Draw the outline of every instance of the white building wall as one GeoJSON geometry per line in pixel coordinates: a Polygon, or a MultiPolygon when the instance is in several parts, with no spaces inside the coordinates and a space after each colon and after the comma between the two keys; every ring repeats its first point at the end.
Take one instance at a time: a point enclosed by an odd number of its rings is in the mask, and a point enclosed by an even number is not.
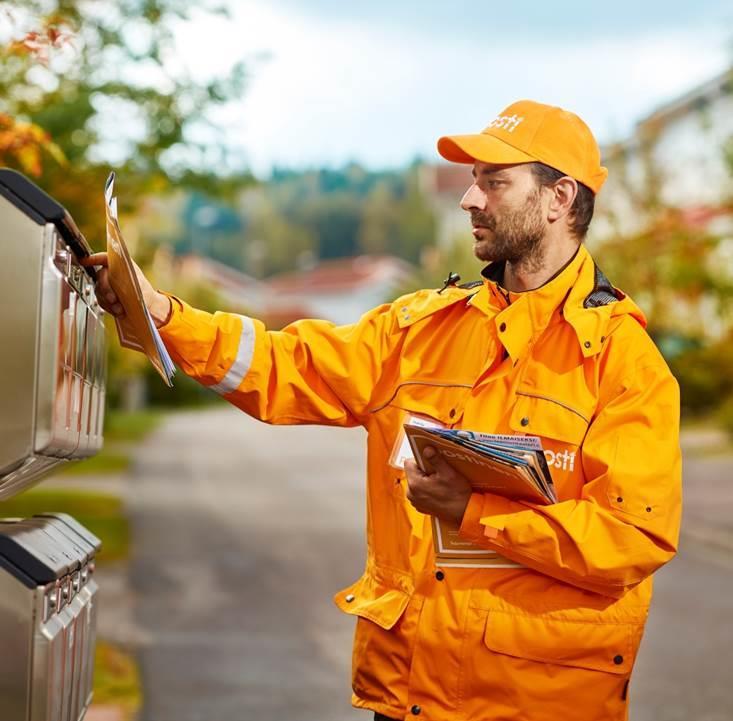
{"type": "Polygon", "coordinates": [[[708,104],[693,109],[688,113],[674,120],[665,127],[654,150],[654,161],[657,167],[663,171],[663,183],[661,189],[661,198],[664,203],[676,207],[687,207],[705,205],[718,205],[732,194],[730,172],[725,161],[725,147],[733,137],[733,96],[721,95],[708,104]]]}
{"type": "Polygon", "coordinates": [[[597,244],[614,235],[628,235],[643,229],[647,219],[644,214],[644,201],[649,192],[649,163],[659,179],[659,199],[663,204],[680,209],[721,205],[733,196],[733,182],[725,158],[725,147],[733,141],[733,95],[720,77],[681,100],[640,123],[635,134],[620,145],[603,154],[603,160],[609,170],[609,177],[598,198],[597,209],[589,234],[589,245],[597,244]],[[652,144],[650,157],[645,157],[649,151],[644,151],[643,137],[655,136],[654,125],[659,128],[652,144]]]}

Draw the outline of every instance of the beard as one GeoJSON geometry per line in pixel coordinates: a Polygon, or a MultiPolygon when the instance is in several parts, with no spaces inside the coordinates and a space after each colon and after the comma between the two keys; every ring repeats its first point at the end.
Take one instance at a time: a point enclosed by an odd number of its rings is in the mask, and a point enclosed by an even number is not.
{"type": "Polygon", "coordinates": [[[475,211],[471,213],[472,226],[483,226],[480,230],[482,234],[490,237],[476,238],[474,244],[474,254],[480,260],[487,262],[506,262],[531,268],[541,266],[544,253],[542,243],[546,230],[541,207],[539,190],[535,190],[528,195],[524,203],[520,208],[504,211],[498,215],[475,211]]]}

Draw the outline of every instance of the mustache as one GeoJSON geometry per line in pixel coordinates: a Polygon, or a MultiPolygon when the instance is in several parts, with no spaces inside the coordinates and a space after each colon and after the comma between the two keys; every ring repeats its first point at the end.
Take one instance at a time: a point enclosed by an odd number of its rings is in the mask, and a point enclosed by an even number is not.
{"type": "Polygon", "coordinates": [[[496,228],[496,220],[494,216],[480,211],[473,211],[471,214],[471,222],[472,226],[482,226],[487,228],[493,232],[496,228]]]}

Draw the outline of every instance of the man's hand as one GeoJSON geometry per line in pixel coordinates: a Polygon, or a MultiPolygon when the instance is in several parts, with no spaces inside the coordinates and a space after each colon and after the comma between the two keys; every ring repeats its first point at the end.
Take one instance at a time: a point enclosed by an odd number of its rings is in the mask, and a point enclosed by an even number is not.
{"type": "Polygon", "coordinates": [[[425,457],[435,470],[428,474],[422,472],[415,461],[409,460],[404,463],[408,486],[406,494],[408,499],[419,512],[435,516],[443,520],[460,525],[472,492],[471,486],[468,480],[456,471],[432,448],[428,447],[424,452],[425,457]]]}
{"type": "MultiPolygon", "coordinates": [[[[99,304],[104,310],[118,317],[124,316],[125,312],[123,307],[109,282],[108,256],[105,252],[93,254],[80,260],[82,266],[100,266],[97,271],[97,278],[95,290],[99,304]]],[[[171,308],[171,302],[168,297],[154,289],[141,270],[133,261],[134,268],[144,301],[157,327],[164,325],[170,316],[171,308]]]]}

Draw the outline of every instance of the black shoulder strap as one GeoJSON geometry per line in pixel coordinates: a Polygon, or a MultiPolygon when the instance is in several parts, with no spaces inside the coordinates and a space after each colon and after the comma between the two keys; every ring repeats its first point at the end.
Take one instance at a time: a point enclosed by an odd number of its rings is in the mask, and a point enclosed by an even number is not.
{"type": "Polygon", "coordinates": [[[484,281],[478,280],[472,281],[460,284],[456,287],[463,289],[471,289],[482,285],[484,281]]]}
{"type": "Polygon", "coordinates": [[[594,287],[590,294],[585,299],[583,305],[586,308],[597,307],[604,306],[619,300],[615,290],[609,280],[596,264],[595,267],[595,274],[594,287]]]}

